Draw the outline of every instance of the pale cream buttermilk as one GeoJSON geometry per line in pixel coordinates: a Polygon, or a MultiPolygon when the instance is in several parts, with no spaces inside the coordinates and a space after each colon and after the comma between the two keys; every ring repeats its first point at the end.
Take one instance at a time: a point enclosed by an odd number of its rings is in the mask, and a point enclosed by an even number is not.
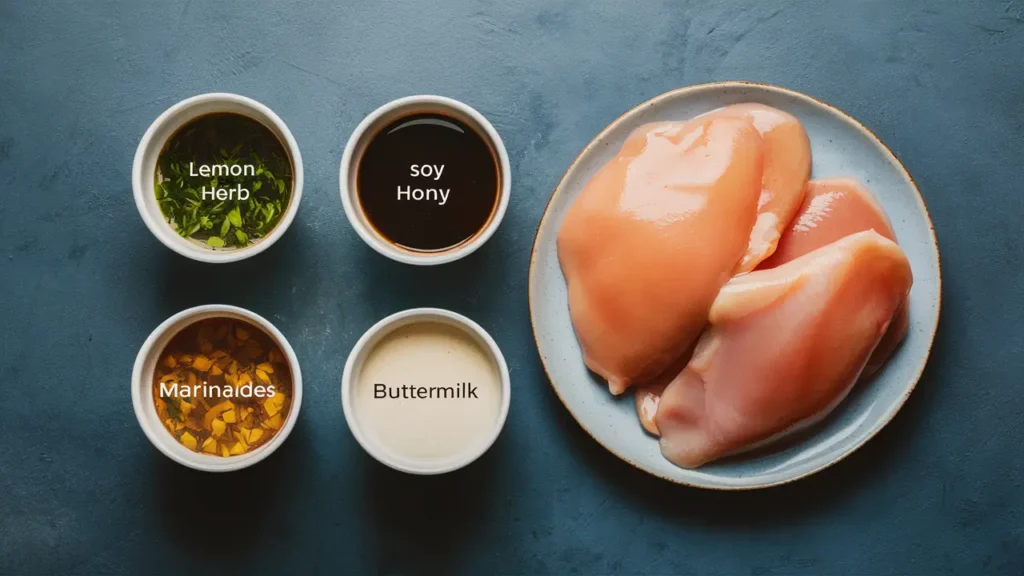
{"type": "Polygon", "coordinates": [[[499,417],[502,390],[500,373],[489,350],[463,329],[437,321],[423,321],[404,325],[383,336],[370,350],[355,383],[354,401],[360,427],[370,440],[396,456],[423,461],[440,461],[468,452],[475,446],[489,440],[499,417]]]}

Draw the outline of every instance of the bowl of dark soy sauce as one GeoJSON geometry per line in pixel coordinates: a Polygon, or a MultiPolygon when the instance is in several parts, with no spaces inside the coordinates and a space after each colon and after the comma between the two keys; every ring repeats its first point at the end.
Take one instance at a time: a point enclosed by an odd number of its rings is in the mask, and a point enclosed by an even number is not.
{"type": "Polygon", "coordinates": [[[374,250],[397,261],[418,265],[440,264],[461,258],[475,251],[494,234],[506,211],[511,187],[511,177],[508,156],[500,136],[483,115],[464,103],[440,96],[420,95],[398,99],[378,108],[361,122],[350,138],[343,154],[340,170],[341,197],[348,220],[359,235],[374,250]]]}

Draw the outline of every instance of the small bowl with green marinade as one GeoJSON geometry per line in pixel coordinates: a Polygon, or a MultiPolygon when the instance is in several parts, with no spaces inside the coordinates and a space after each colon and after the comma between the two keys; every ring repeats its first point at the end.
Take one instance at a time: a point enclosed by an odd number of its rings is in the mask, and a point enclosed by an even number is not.
{"type": "Polygon", "coordinates": [[[210,93],[191,97],[172,106],[155,120],[141,139],[134,158],[132,181],[137,208],[150,231],[167,247],[188,258],[209,263],[233,262],[253,256],[268,248],[282,236],[294,219],[302,195],[303,171],[301,155],[294,137],[283,121],[268,107],[250,98],[230,93],[210,93]]]}

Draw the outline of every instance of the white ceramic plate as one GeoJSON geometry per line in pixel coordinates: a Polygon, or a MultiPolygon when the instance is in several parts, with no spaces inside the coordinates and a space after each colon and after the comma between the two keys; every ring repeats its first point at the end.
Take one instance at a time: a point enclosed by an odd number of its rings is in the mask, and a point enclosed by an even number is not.
{"type": "Polygon", "coordinates": [[[772,486],[804,477],[839,461],[866,442],[891,420],[910,394],[924,369],[938,322],[940,303],[940,266],[934,230],[916,185],[896,157],[867,129],[841,111],[805,95],[779,87],[738,82],[725,82],[682,88],[657,97],[630,110],[595,137],[571,165],[554,192],[539,226],[532,254],[529,283],[531,318],[539,353],[554,390],[579,424],[605,448],[634,466],[671,481],[694,486],[721,489],[746,489],[772,486]],[[615,399],[607,390],[605,383],[587,371],[569,316],[566,285],[556,255],[556,237],[567,208],[598,169],[617,153],[628,134],[638,126],[652,121],[683,120],[723,106],[742,102],[759,102],[788,112],[800,119],[809,134],[813,155],[812,178],[848,176],[859,179],[875,194],[892,221],[899,242],[910,261],[915,280],[910,296],[910,327],[904,343],[873,381],[859,384],[827,419],[810,430],[762,450],[712,463],[695,470],[680,469],[661,456],[657,439],[645,433],[638,422],[631,392],[615,399]]]}

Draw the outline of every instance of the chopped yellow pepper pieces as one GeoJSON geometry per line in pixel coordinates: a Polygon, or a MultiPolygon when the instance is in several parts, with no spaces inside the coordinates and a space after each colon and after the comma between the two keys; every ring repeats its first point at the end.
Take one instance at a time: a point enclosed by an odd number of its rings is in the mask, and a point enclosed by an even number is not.
{"type": "Polygon", "coordinates": [[[271,400],[280,408],[283,408],[286,402],[286,396],[283,392],[275,391],[275,395],[268,399],[271,400]]]}
{"type": "Polygon", "coordinates": [[[222,444],[220,447],[221,449],[221,456],[226,457],[230,456],[231,454],[227,446],[222,444]]]}
{"type": "Polygon", "coordinates": [[[229,400],[225,400],[210,408],[204,416],[204,426],[208,428],[211,426],[214,419],[223,413],[234,408],[234,404],[229,400]]]}
{"type": "Polygon", "coordinates": [[[244,385],[252,382],[252,377],[246,372],[241,372],[237,376],[235,387],[240,387],[244,385]]]}
{"type": "Polygon", "coordinates": [[[213,361],[204,355],[200,355],[195,357],[192,364],[194,368],[202,372],[205,372],[209,370],[213,363],[213,361]]]}
{"type": "Polygon", "coordinates": [[[267,362],[264,362],[257,365],[257,369],[261,370],[266,373],[270,374],[274,373],[274,369],[271,363],[267,362]]]}
{"type": "Polygon", "coordinates": [[[186,431],[181,435],[180,440],[183,445],[191,450],[195,450],[197,445],[197,439],[190,433],[186,431]]]}
{"type": "Polygon", "coordinates": [[[269,417],[273,417],[280,412],[280,408],[274,401],[273,397],[265,399],[263,406],[266,411],[269,417]]]}
{"type": "Polygon", "coordinates": [[[240,442],[238,442],[230,449],[229,454],[232,455],[238,455],[242,454],[246,451],[246,447],[240,442]]]}
{"type": "Polygon", "coordinates": [[[248,438],[248,442],[251,444],[256,442],[263,436],[264,432],[262,429],[257,428],[249,431],[248,438]]]}
{"type": "Polygon", "coordinates": [[[176,367],[177,362],[173,356],[168,355],[163,358],[163,364],[168,368],[172,369],[176,367]]]}
{"type": "Polygon", "coordinates": [[[217,450],[217,444],[213,437],[209,437],[202,443],[202,450],[207,453],[216,454],[217,450]]]}
{"type": "Polygon", "coordinates": [[[229,410],[224,412],[221,416],[225,423],[236,423],[236,410],[229,410]]]}
{"type": "Polygon", "coordinates": [[[226,428],[226,424],[224,420],[217,418],[212,421],[211,426],[211,430],[212,436],[218,438],[224,434],[226,428]]]}
{"type": "Polygon", "coordinates": [[[272,416],[268,419],[263,422],[269,428],[276,430],[280,429],[283,422],[283,418],[281,413],[277,413],[272,416]]]}
{"type": "Polygon", "coordinates": [[[269,377],[268,373],[258,368],[257,367],[256,374],[258,379],[265,384],[271,384],[271,381],[269,377]]]}

